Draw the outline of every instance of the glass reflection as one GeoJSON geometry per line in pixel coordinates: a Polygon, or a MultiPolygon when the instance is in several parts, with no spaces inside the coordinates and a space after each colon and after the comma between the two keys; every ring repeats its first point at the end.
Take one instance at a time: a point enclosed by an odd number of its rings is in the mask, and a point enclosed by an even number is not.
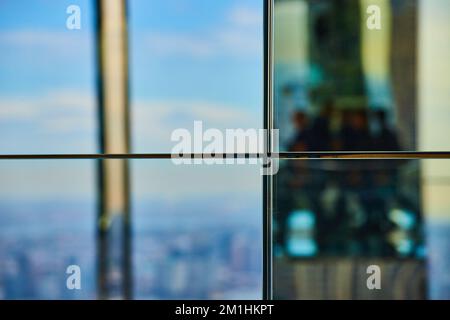
{"type": "Polygon", "coordinates": [[[29,161],[25,160],[13,161],[1,160],[0,169],[0,299],[96,299],[96,230],[95,161],[29,161]],[[69,290],[66,285],[68,276],[66,272],[69,265],[78,265],[81,270],[81,290],[69,290]]]}
{"type": "Polygon", "coordinates": [[[450,295],[449,282],[445,276],[449,270],[450,257],[448,251],[450,240],[450,203],[447,196],[450,184],[449,160],[310,160],[306,161],[286,160],[280,163],[280,170],[275,179],[274,210],[274,294],[276,298],[301,299],[448,299],[450,295]],[[366,286],[367,275],[366,268],[371,265],[381,266],[383,290],[368,290],[366,286]]]}
{"type": "Polygon", "coordinates": [[[132,196],[134,297],[141,299],[262,299],[262,197],[261,193],[262,185],[259,166],[251,165],[174,165],[171,161],[157,160],[150,162],[143,160],[132,160],[132,196]]]}
{"type": "Polygon", "coordinates": [[[263,0],[238,0],[216,1],[192,0],[129,0],[130,44],[130,114],[132,138],[131,150],[136,153],[151,152],[171,152],[174,144],[170,136],[175,129],[184,128],[191,130],[194,121],[201,120],[204,126],[224,130],[230,128],[262,128],[263,106],[263,0]]]}
{"type": "Polygon", "coordinates": [[[80,0],[75,3],[68,1],[53,1],[35,0],[25,1],[1,0],[0,6],[0,153],[5,154],[85,153],[98,153],[97,130],[95,44],[95,18],[94,2],[89,0],[80,0]],[[81,8],[81,29],[71,30],[66,27],[66,9],[74,3],[81,8]]]}
{"type": "Polygon", "coordinates": [[[297,161],[283,162],[276,179],[277,193],[277,203],[276,210],[278,230],[277,241],[280,245],[277,252],[293,257],[332,256],[397,257],[424,257],[422,214],[420,198],[419,167],[418,161],[384,160],[341,160],[333,161],[324,161],[297,161]]]}
{"type": "Polygon", "coordinates": [[[448,57],[450,53],[450,4],[444,0],[419,1],[401,0],[350,1],[324,0],[315,1],[303,0],[275,0],[274,73],[275,82],[274,95],[276,125],[280,130],[280,148],[284,151],[396,151],[404,150],[441,151],[450,149],[448,139],[441,138],[448,132],[448,112],[450,108],[450,65],[448,57]],[[372,28],[369,22],[374,19],[371,7],[378,8],[379,28],[372,28]]]}

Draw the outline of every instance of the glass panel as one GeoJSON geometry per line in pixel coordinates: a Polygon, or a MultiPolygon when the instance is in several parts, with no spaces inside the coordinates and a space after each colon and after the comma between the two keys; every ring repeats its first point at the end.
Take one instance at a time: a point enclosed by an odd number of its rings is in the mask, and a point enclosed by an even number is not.
{"type": "Polygon", "coordinates": [[[262,208],[260,167],[256,165],[175,165],[170,161],[158,161],[133,160],[132,164],[133,258],[134,284],[134,297],[140,299],[262,299],[262,208]]]}
{"type": "Polygon", "coordinates": [[[359,0],[351,1],[329,0],[275,0],[274,43],[274,101],[276,125],[280,130],[280,151],[441,151],[450,150],[449,133],[448,127],[450,106],[450,2],[445,0],[420,1],[416,0],[359,0]]]}
{"type": "Polygon", "coordinates": [[[75,161],[71,160],[59,161],[30,161],[26,160],[14,161],[1,160],[0,165],[0,299],[96,299],[95,258],[96,249],[95,240],[95,219],[96,215],[95,182],[95,163],[91,161],[75,161]],[[81,274],[81,290],[69,290],[66,282],[71,273],[67,274],[67,268],[72,265],[79,265],[81,274]]]}
{"type": "Polygon", "coordinates": [[[193,129],[194,120],[202,120],[204,128],[216,128],[222,130],[228,128],[262,128],[263,113],[263,0],[233,0],[227,1],[191,0],[129,0],[131,84],[132,148],[133,152],[171,152],[174,144],[171,140],[172,131],[178,128],[193,129]]]}
{"type": "Polygon", "coordinates": [[[450,242],[450,202],[447,195],[450,190],[450,160],[313,160],[305,161],[287,160],[280,163],[280,169],[275,179],[274,238],[274,294],[275,298],[309,299],[448,299],[450,295],[450,283],[446,276],[450,270],[450,257],[448,249],[450,242]],[[380,266],[381,272],[381,290],[370,290],[367,286],[367,268],[372,265],[380,266]]]}
{"type": "Polygon", "coordinates": [[[80,10],[80,29],[70,29],[65,25],[71,14],[66,13],[72,1],[54,1],[34,0],[28,1],[2,0],[0,5],[0,153],[4,154],[29,153],[93,153],[97,151],[97,142],[95,138],[96,124],[95,67],[93,2],[88,0],[75,1],[80,10]]]}

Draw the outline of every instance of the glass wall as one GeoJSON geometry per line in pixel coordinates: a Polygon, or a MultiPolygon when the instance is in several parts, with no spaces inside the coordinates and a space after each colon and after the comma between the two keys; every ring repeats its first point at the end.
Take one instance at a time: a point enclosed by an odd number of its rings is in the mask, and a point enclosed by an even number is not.
{"type": "Polygon", "coordinates": [[[134,297],[140,299],[262,299],[262,180],[258,166],[252,165],[190,165],[175,166],[171,161],[159,160],[152,161],[136,160],[132,162],[133,244],[134,297]]]}
{"type": "Polygon", "coordinates": [[[0,160],[0,299],[92,299],[99,298],[176,299],[237,298],[258,299],[262,297],[262,189],[258,166],[221,166],[176,165],[169,159],[176,142],[171,140],[172,131],[179,128],[193,129],[194,121],[202,121],[203,129],[261,128],[263,116],[263,4],[260,0],[230,1],[138,0],[34,1],[0,1],[0,117],[0,155],[20,155],[59,154],[68,158],[82,154],[115,153],[165,153],[169,158],[165,160],[0,160]],[[81,290],[68,290],[66,267],[77,264],[81,270],[81,290]],[[79,8],[80,28],[68,28],[70,17],[77,12],[71,6],[79,8]]]}
{"type": "Polygon", "coordinates": [[[95,219],[97,210],[95,180],[95,161],[62,160],[0,160],[0,299],[96,299],[96,226],[95,219]],[[71,265],[80,266],[82,278],[81,290],[70,290],[66,287],[67,269],[71,265]]]}
{"type": "MultiPolygon", "coordinates": [[[[0,1],[0,252],[0,299],[80,299],[111,298],[159,299],[260,299],[263,291],[263,199],[273,199],[274,298],[303,299],[450,299],[449,268],[449,160],[393,159],[393,154],[366,159],[367,153],[355,159],[281,160],[279,173],[273,177],[274,193],[264,193],[259,165],[177,165],[169,159],[176,143],[171,137],[175,129],[186,129],[194,134],[194,121],[202,121],[202,129],[257,129],[263,127],[263,0],[184,0],[0,1]],[[114,160],[72,159],[70,155],[102,153],[162,153],[167,159],[114,160]],[[369,291],[366,286],[367,266],[381,267],[383,290],[369,291]],[[68,288],[68,265],[81,267],[81,289],[68,288]],[[72,5],[80,9],[81,28],[68,28],[68,18],[74,13],[72,5]],[[66,159],[36,159],[38,154],[65,154],[66,159]],[[35,156],[34,160],[5,159],[12,155],[35,156]]],[[[449,100],[450,8],[447,0],[275,0],[275,28],[274,95],[275,123],[280,132],[280,150],[291,156],[298,152],[356,152],[448,151],[449,100]]],[[[204,153],[203,145],[193,144],[195,152],[204,153]]]]}
{"type": "MultiPolygon", "coordinates": [[[[447,58],[450,54],[449,3],[441,0],[421,1],[386,0],[366,1],[343,1],[275,0],[275,27],[274,104],[276,124],[280,131],[280,149],[291,155],[302,152],[332,152],[362,153],[353,159],[317,160],[285,160],[280,163],[280,171],[275,178],[274,209],[274,294],[275,298],[323,299],[449,299],[448,281],[444,280],[450,259],[444,252],[448,246],[449,208],[444,196],[447,184],[448,160],[412,160],[401,156],[402,151],[449,151],[447,117],[450,110],[449,100],[450,72],[447,58]],[[381,290],[370,291],[366,286],[367,268],[370,264],[380,266],[383,277],[381,290]],[[386,154],[367,160],[373,152],[386,154]]],[[[426,157],[424,153],[415,153],[415,157],[426,157]]]]}
{"type": "MultiPolygon", "coordinates": [[[[82,9],[80,30],[69,30],[66,25],[66,10],[74,1],[16,1],[4,0],[0,5],[0,154],[93,153],[98,151],[98,125],[97,120],[94,10],[92,2],[87,0],[75,1],[82,9]]],[[[96,297],[96,167],[94,161],[82,162],[70,160],[52,161],[0,160],[0,299],[92,299],[96,297]],[[80,265],[83,277],[82,290],[71,291],[66,288],[67,270],[68,265],[80,265]]]]}
{"type": "Polygon", "coordinates": [[[130,32],[130,45],[132,140],[132,152],[171,152],[174,144],[170,139],[172,131],[179,128],[193,129],[193,122],[201,119],[205,131],[208,127],[223,130],[227,128],[262,128],[263,109],[263,3],[259,0],[248,0],[214,1],[198,0],[190,1],[130,0],[129,4],[130,32]]]}
{"type": "Polygon", "coordinates": [[[75,1],[81,9],[81,30],[71,30],[66,27],[67,9],[74,1],[63,1],[54,2],[38,0],[24,1],[5,0],[0,3],[0,137],[0,154],[93,153],[98,151],[97,137],[96,74],[95,37],[93,3],[88,0],[75,1]]]}
{"type": "Polygon", "coordinates": [[[285,151],[447,151],[450,146],[445,136],[449,105],[450,68],[447,57],[450,53],[450,38],[448,24],[450,9],[448,1],[440,0],[423,1],[413,0],[339,1],[275,0],[275,55],[275,114],[280,133],[280,150],[285,151]]]}
{"type": "Polygon", "coordinates": [[[318,160],[302,161],[291,160],[281,162],[276,184],[274,220],[274,294],[276,298],[303,299],[448,299],[450,294],[447,276],[450,258],[448,252],[450,241],[450,203],[447,197],[450,185],[449,160],[318,160]],[[380,265],[382,278],[381,290],[367,290],[367,266],[380,265]]]}

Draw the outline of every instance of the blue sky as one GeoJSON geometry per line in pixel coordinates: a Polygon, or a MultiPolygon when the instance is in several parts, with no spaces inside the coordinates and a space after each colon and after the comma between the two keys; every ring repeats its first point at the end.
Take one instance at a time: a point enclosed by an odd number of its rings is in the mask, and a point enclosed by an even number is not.
{"type": "MultiPolygon", "coordinates": [[[[182,127],[191,128],[194,120],[203,119],[205,128],[247,128],[260,126],[262,118],[262,0],[129,0],[129,6],[132,138],[132,152],[169,152],[174,144],[169,140],[172,130],[182,127]]],[[[0,0],[0,153],[83,153],[98,152],[95,80],[95,59],[93,11],[92,0],[0,0]],[[74,31],[66,30],[66,7],[72,3],[81,6],[82,29],[74,31]]],[[[419,118],[421,128],[441,128],[437,130],[420,130],[424,148],[436,150],[448,141],[445,135],[438,136],[448,125],[448,80],[449,60],[444,58],[449,51],[448,34],[448,10],[437,10],[449,6],[448,0],[421,1],[421,33],[426,32],[427,36],[422,35],[421,59],[423,92],[420,96],[422,108],[419,118]]],[[[0,176],[5,183],[0,191],[6,198],[21,190],[34,194],[36,187],[22,188],[23,179],[39,182],[45,174],[35,174],[35,167],[57,181],[59,177],[73,181],[67,195],[79,190],[80,194],[90,194],[85,183],[93,183],[94,166],[79,165],[75,162],[47,162],[35,166],[27,163],[0,165],[0,176]],[[14,173],[13,167],[20,168],[22,181],[14,187],[17,177],[14,173]]],[[[248,170],[221,170],[223,177],[240,178],[244,173],[251,183],[242,185],[242,190],[249,191],[258,184],[258,176],[253,174],[255,168],[248,170]]],[[[448,170],[444,160],[441,165],[425,166],[431,175],[441,175],[448,170]]],[[[139,162],[138,175],[152,180],[152,169],[145,170],[144,162],[139,162]]],[[[41,186],[40,194],[45,193],[51,198],[56,188],[56,184],[41,186]]],[[[446,190],[429,194],[443,195],[438,202],[447,211],[446,190]]],[[[150,190],[143,182],[139,190],[150,190]]],[[[205,191],[218,192],[208,187],[205,191]]]]}
{"type": "Polygon", "coordinates": [[[0,137],[0,153],[92,152],[96,150],[97,141],[93,139],[96,128],[95,110],[95,90],[93,25],[91,1],[75,1],[82,9],[82,29],[78,31],[69,31],[66,27],[66,8],[72,1],[8,1],[0,1],[0,137]]]}
{"type": "Polygon", "coordinates": [[[53,1],[45,0],[22,1],[2,0],[0,4],[0,95],[5,96],[15,95],[24,96],[32,96],[45,90],[52,90],[62,88],[75,88],[79,90],[92,90],[93,85],[94,49],[92,8],[90,0],[78,1],[53,1]],[[66,7],[72,3],[78,3],[82,9],[82,29],[75,31],[66,30],[66,7]]]}
{"type": "Polygon", "coordinates": [[[225,1],[189,0],[153,1],[143,0],[132,0],[130,4],[129,16],[130,20],[131,95],[133,110],[133,145],[136,151],[143,152],[154,150],[169,152],[173,144],[168,140],[173,129],[182,127],[191,129],[194,120],[203,120],[205,127],[226,128],[243,128],[261,127],[262,121],[263,52],[262,47],[262,0],[229,0],[225,1]]]}
{"type": "MultiPolygon", "coordinates": [[[[129,7],[132,144],[132,152],[169,152],[174,144],[170,139],[171,130],[182,127],[190,128],[195,120],[204,120],[205,127],[228,128],[247,128],[260,126],[262,121],[262,60],[262,0],[129,0],[129,7]]],[[[29,0],[25,1],[1,0],[0,8],[0,153],[83,153],[98,152],[97,133],[97,113],[95,85],[95,53],[93,0],[29,0]],[[66,7],[75,3],[81,7],[81,30],[66,30],[66,7]]],[[[0,165],[0,198],[23,198],[82,197],[90,196],[95,185],[95,163],[76,161],[5,162],[0,165]]],[[[207,183],[196,189],[197,194],[251,193],[255,198],[259,193],[259,167],[218,168],[212,176],[211,169],[191,168],[207,183]],[[247,182],[234,185],[238,178],[245,178],[247,182]]],[[[179,191],[154,189],[147,179],[155,179],[155,168],[162,173],[174,168],[170,162],[150,166],[141,161],[133,165],[136,187],[133,195],[148,198],[154,196],[170,197],[191,194],[181,186],[179,191]]],[[[174,175],[174,186],[180,185],[174,175]]]]}
{"type": "MultiPolygon", "coordinates": [[[[170,152],[173,143],[169,140],[171,131],[181,126],[187,127],[200,117],[208,124],[215,127],[248,127],[261,126],[262,112],[262,0],[235,0],[219,1],[197,0],[130,0],[129,5],[132,136],[134,152],[170,152]]],[[[95,97],[95,56],[92,0],[60,1],[41,0],[25,1],[3,0],[0,4],[0,136],[9,138],[0,140],[0,153],[98,152],[96,138],[97,126],[95,97]],[[67,30],[65,24],[67,16],[66,9],[72,3],[81,7],[82,30],[67,30]]]]}

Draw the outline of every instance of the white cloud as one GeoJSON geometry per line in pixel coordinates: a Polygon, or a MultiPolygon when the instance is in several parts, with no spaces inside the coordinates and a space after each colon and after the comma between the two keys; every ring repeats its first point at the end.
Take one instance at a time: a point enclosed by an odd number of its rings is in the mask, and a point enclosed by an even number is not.
{"type": "MultiPolygon", "coordinates": [[[[170,140],[172,131],[178,128],[192,129],[194,121],[199,120],[203,121],[205,129],[210,128],[216,128],[223,130],[230,128],[260,128],[262,120],[254,115],[247,107],[223,104],[209,101],[181,100],[141,100],[133,103],[131,107],[131,117],[132,137],[141,153],[144,149],[146,152],[169,151],[173,144],[170,140]]],[[[70,134],[90,134],[97,126],[97,106],[94,94],[74,90],[64,89],[30,97],[0,97],[0,120],[3,124],[26,125],[29,132],[35,132],[57,136],[64,143],[64,137],[70,134]]],[[[16,131],[23,136],[23,125],[16,131]]],[[[7,129],[9,134],[15,135],[14,129],[7,129]]]]}
{"type": "Polygon", "coordinates": [[[0,120],[4,123],[17,125],[21,123],[26,123],[32,130],[37,129],[39,132],[59,134],[64,133],[71,133],[90,132],[95,126],[95,118],[96,103],[93,95],[85,92],[81,92],[74,90],[65,89],[44,93],[40,95],[31,97],[4,97],[0,98],[0,120]]]}
{"type": "Polygon", "coordinates": [[[262,33],[263,29],[262,18],[262,12],[255,8],[238,6],[226,13],[226,18],[223,22],[209,28],[205,28],[205,32],[168,32],[151,30],[146,34],[142,35],[144,46],[143,50],[148,50],[150,55],[158,54],[164,56],[186,56],[198,58],[213,57],[225,57],[229,56],[243,58],[254,57],[262,53],[262,33]]]}
{"type": "MultiPolygon", "coordinates": [[[[199,201],[206,198],[218,196],[222,199],[233,199],[238,202],[246,198],[247,204],[258,203],[258,196],[261,182],[260,169],[258,165],[183,165],[177,166],[170,161],[156,161],[151,163],[144,161],[135,161],[133,165],[135,176],[133,189],[138,199],[157,199],[181,204],[188,199],[199,201]]],[[[253,113],[245,108],[237,106],[205,101],[168,100],[160,101],[149,100],[137,102],[132,109],[133,125],[133,137],[135,144],[135,152],[141,153],[148,152],[170,152],[174,145],[170,138],[172,131],[178,128],[193,130],[194,121],[200,119],[203,123],[203,129],[214,128],[221,130],[237,128],[258,128],[262,123],[262,119],[255,117],[253,113]]]]}
{"type": "Polygon", "coordinates": [[[44,54],[54,58],[80,57],[82,55],[90,53],[90,48],[93,47],[92,34],[80,32],[75,33],[67,31],[35,30],[28,29],[23,30],[5,31],[0,32],[0,48],[4,48],[15,52],[28,53],[34,55],[44,54]]]}
{"type": "Polygon", "coordinates": [[[189,34],[153,32],[149,32],[144,39],[146,46],[152,55],[157,54],[157,55],[166,56],[181,54],[185,54],[196,57],[207,57],[212,55],[215,51],[214,44],[207,39],[189,34]]]}
{"type": "Polygon", "coordinates": [[[216,128],[220,130],[239,128],[245,129],[262,127],[262,119],[260,119],[247,109],[239,106],[228,105],[205,101],[168,100],[162,101],[149,101],[138,101],[132,110],[133,132],[133,140],[138,152],[170,152],[173,146],[173,142],[170,139],[172,131],[179,128],[185,128],[189,130],[193,130],[194,121],[201,120],[204,126],[204,130],[211,128],[216,128]]]}
{"type": "Polygon", "coordinates": [[[236,6],[230,11],[228,17],[231,22],[235,25],[246,27],[257,28],[262,28],[263,20],[262,11],[256,9],[251,7],[240,6],[236,6]]]}
{"type": "Polygon", "coordinates": [[[36,109],[32,107],[30,103],[22,99],[12,98],[6,98],[0,100],[0,120],[9,121],[19,120],[26,119],[30,119],[36,115],[36,109]]]}
{"type": "MultiPolygon", "coordinates": [[[[234,199],[237,201],[243,201],[248,204],[255,200],[260,192],[261,181],[260,169],[258,165],[247,164],[245,165],[222,165],[218,164],[212,165],[176,165],[170,161],[154,161],[156,162],[137,161],[133,163],[133,169],[135,178],[133,188],[135,197],[139,199],[158,199],[168,201],[175,203],[194,199],[200,203],[212,197],[218,196],[222,199],[234,199]]],[[[230,205],[227,202],[220,205],[230,205]]]]}
{"type": "MultiPolygon", "coordinates": [[[[25,135],[15,135],[24,133],[24,126],[18,126],[18,131],[9,132],[10,140],[23,149],[28,151],[29,145],[42,146],[61,152],[59,148],[64,147],[63,152],[92,152],[92,145],[76,145],[87,141],[86,136],[79,133],[91,133],[96,124],[97,118],[95,101],[91,94],[69,90],[63,90],[56,92],[50,92],[37,97],[6,99],[0,100],[0,121],[16,125],[24,121],[31,130],[25,129],[25,135]],[[35,136],[35,131],[47,134],[35,136]]],[[[134,192],[139,199],[159,199],[171,201],[184,201],[188,199],[199,199],[206,196],[236,197],[257,196],[260,182],[259,167],[254,165],[238,166],[217,165],[213,166],[176,166],[170,161],[133,161],[135,173],[134,192]],[[194,186],[190,183],[181,182],[195,180],[194,186]]],[[[256,126],[260,121],[254,117],[250,111],[240,107],[205,101],[167,100],[159,101],[149,100],[136,102],[131,108],[132,116],[133,139],[138,142],[135,152],[170,152],[173,146],[170,137],[172,130],[180,127],[193,128],[193,120],[203,120],[205,128],[248,128],[256,126]]],[[[75,196],[85,197],[92,194],[92,189],[86,189],[87,181],[91,181],[90,172],[83,162],[45,162],[42,166],[16,165],[13,171],[11,167],[0,168],[0,175],[4,181],[9,181],[8,188],[0,189],[0,194],[6,197],[33,197],[37,198],[75,196]],[[50,182],[36,189],[36,183],[43,181],[43,177],[50,182]],[[70,182],[70,188],[65,186],[70,182]]],[[[0,143],[0,150],[4,145],[0,143]]]]}

